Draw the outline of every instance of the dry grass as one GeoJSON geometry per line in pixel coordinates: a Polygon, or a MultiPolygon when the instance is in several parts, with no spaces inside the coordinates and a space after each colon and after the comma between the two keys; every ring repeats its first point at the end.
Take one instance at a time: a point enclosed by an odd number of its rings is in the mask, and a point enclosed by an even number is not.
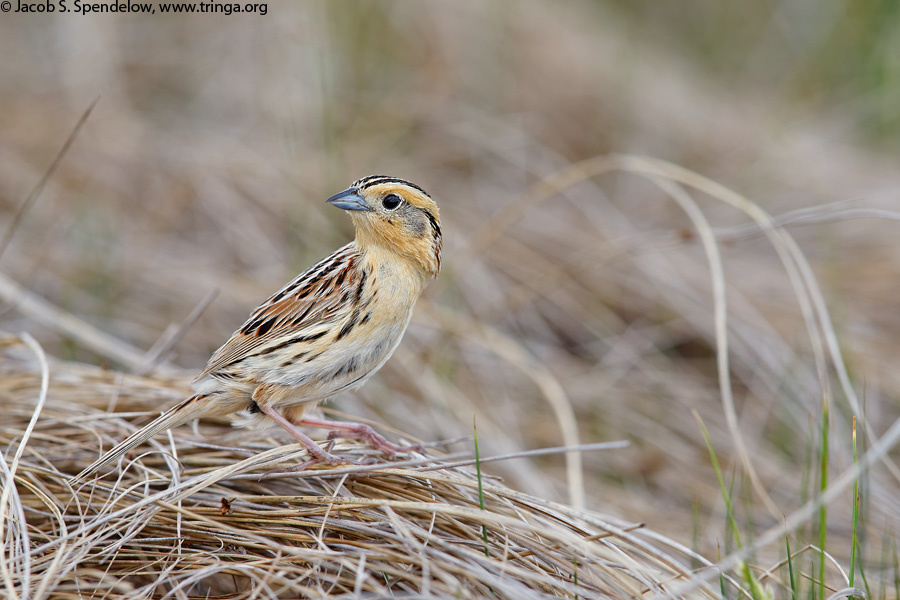
{"type": "MultiPolygon", "coordinates": [[[[162,380],[127,377],[80,364],[54,362],[42,373],[37,359],[9,350],[0,361],[0,392],[8,416],[0,430],[0,442],[16,455],[4,474],[3,503],[0,512],[6,542],[0,563],[9,598],[175,598],[230,597],[234,598],[385,597],[469,598],[640,597],[665,593],[688,581],[696,555],[640,526],[513,491],[494,479],[483,484],[484,511],[480,507],[478,481],[472,467],[461,466],[439,453],[394,463],[374,459],[377,464],[281,474],[270,471],[296,463],[304,451],[219,427],[204,427],[203,436],[178,427],[166,443],[129,459],[114,474],[71,488],[71,475],[96,457],[96,442],[120,435],[131,426],[122,413],[107,415],[98,407],[112,400],[132,417],[183,391],[162,380]],[[183,468],[172,470],[175,455],[183,468]]],[[[342,455],[367,458],[366,448],[350,444],[335,448],[342,455]]],[[[675,597],[715,597],[696,584],[675,597]]]]}
{"type": "MultiPolygon", "coordinates": [[[[49,409],[68,375],[71,411],[119,409],[121,418],[78,421],[80,445],[62,452],[73,463],[95,453],[183,393],[191,376],[264,297],[351,236],[348,220],[321,201],[357,177],[376,172],[397,173],[426,187],[440,204],[445,233],[444,271],[427,292],[396,355],[362,390],[335,400],[342,411],[428,441],[470,436],[474,415],[484,455],[625,439],[628,449],[518,458],[484,465],[485,471],[529,496],[615,516],[668,536],[729,570],[743,559],[778,598],[792,598],[782,533],[788,532],[801,597],[824,597],[847,587],[853,529],[851,423],[857,416],[862,471],[858,545],[871,596],[900,596],[894,547],[900,522],[900,472],[895,437],[900,408],[897,211],[897,26],[891,2],[759,2],[737,7],[710,0],[671,8],[649,0],[546,2],[314,0],[270,6],[267,17],[6,15],[0,25],[0,86],[0,234],[14,232],[0,243],[1,330],[29,332],[52,355],[71,362],[53,363],[49,409]],[[99,93],[100,101],[40,194],[28,200],[81,115],[99,93]],[[723,500],[695,414],[706,425],[733,502],[723,500]],[[729,523],[729,505],[742,539],[741,552],[729,523]],[[110,374],[77,363],[107,366],[110,374]]],[[[20,430],[38,393],[33,374],[6,373],[4,386],[30,377],[15,417],[20,430]]],[[[201,429],[237,443],[277,444],[204,423],[201,429]]],[[[156,453],[141,460],[158,478],[170,473],[156,453]]],[[[175,432],[180,459],[212,450],[180,445],[186,431],[175,432]]]]}

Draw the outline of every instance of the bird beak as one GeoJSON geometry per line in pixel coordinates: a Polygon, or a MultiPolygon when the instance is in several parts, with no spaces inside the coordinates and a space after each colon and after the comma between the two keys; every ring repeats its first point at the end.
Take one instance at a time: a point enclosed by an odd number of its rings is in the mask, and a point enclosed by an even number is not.
{"type": "Polygon", "coordinates": [[[350,211],[371,211],[372,209],[359,194],[356,188],[352,187],[328,198],[326,202],[337,208],[350,211]]]}

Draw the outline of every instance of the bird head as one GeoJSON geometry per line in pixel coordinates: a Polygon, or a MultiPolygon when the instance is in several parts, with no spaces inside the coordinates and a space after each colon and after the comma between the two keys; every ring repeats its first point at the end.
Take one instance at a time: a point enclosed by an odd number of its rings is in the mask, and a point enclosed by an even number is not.
{"type": "Polygon", "coordinates": [[[356,181],[351,187],[327,199],[331,205],[349,212],[353,220],[356,232],[356,244],[364,251],[373,247],[382,248],[410,261],[425,274],[436,277],[440,269],[442,244],[439,213],[437,206],[428,194],[419,186],[398,178],[381,175],[373,175],[356,181]]]}

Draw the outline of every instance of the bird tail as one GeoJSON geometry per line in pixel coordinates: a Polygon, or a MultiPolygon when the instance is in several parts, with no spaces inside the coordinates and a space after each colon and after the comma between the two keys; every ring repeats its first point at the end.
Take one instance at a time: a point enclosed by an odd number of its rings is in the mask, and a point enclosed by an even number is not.
{"type": "Polygon", "coordinates": [[[148,424],[130,435],[104,454],[93,463],[78,474],[72,482],[82,481],[108,464],[119,459],[131,450],[159,433],[195,418],[206,412],[207,404],[204,400],[208,398],[210,394],[198,394],[188,398],[174,407],[170,409],[148,424]]]}

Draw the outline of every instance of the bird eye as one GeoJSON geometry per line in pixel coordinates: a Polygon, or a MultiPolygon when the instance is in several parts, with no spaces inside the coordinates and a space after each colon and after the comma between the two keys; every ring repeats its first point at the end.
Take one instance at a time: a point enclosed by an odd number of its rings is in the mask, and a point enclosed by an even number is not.
{"type": "Polygon", "coordinates": [[[382,203],[383,207],[388,210],[393,210],[400,206],[402,199],[396,194],[389,194],[383,198],[382,203]]]}

